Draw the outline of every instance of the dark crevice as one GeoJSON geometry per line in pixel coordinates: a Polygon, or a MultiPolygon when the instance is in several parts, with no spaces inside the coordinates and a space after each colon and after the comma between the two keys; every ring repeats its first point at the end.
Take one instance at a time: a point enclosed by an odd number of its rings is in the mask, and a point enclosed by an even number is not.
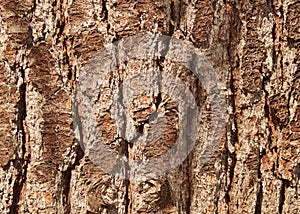
{"type": "Polygon", "coordinates": [[[279,214],[282,214],[284,201],[285,201],[285,185],[283,181],[281,187],[280,191],[279,206],[278,205],[279,214]]]}
{"type": "MultiPolygon", "coordinates": [[[[230,134],[230,143],[227,139],[227,143],[233,146],[239,142],[238,137],[238,129],[236,117],[237,109],[235,103],[236,96],[234,82],[234,73],[235,69],[239,69],[240,61],[239,57],[235,52],[237,44],[239,43],[239,40],[241,28],[241,21],[239,18],[239,12],[234,2],[232,5],[230,5],[231,11],[228,12],[229,20],[229,42],[227,48],[227,53],[229,58],[230,68],[228,87],[232,94],[228,97],[228,101],[229,105],[231,105],[233,113],[230,116],[230,123],[228,127],[230,134]],[[232,129],[233,126],[236,129],[232,129]]],[[[228,188],[225,194],[225,200],[227,204],[228,208],[228,213],[230,213],[230,209],[231,201],[230,193],[233,187],[235,168],[237,160],[236,151],[230,152],[227,144],[226,152],[225,156],[227,160],[225,164],[225,168],[229,171],[229,181],[227,181],[228,188]],[[230,159],[231,163],[228,163],[230,159]]],[[[227,4],[230,4],[229,1],[227,4]]]]}
{"type": "Polygon", "coordinates": [[[26,43],[27,48],[31,48],[33,45],[33,32],[31,27],[28,28],[26,43]]]}
{"type": "Polygon", "coordinates": [[[144,132],[144,125],[146,124],[143,123],[136,126],[136,128],[137,132],[141,134],[145,133],[144,132]]]}
{"type": "Polygon", "coordinates": [[[155,104],[157,110],[160,104],[161,104],[162,100],[161,92],[160,91],[155,99],[155,104]]]}
{"type": "MultiPolygon", "coordinates": [[[[269,130],[269,134],[268,134],[266,147],[260,154],[260,143],[257,148],[258,152],[258,175],[257,173],[258,185],[259,185],[257,195],[255,209],[255,213],[261,213],[262,206],[263,192],[262,176],[261,167],[261,161],[264,155],[266,155],[266,149],[270,147],[272,139],[271,137],[272,131],[270,125],[266,128],[269,130]]],[[[266,88],[267,83],[269,80],[271,71],[267,73],[264,73],[263,68],[263,64],[261,64],[260,69],[260,74],[262,75],[261,88],[264,93],[264,114],[265,118],[267,118],[269,122],[273,120],[272,119],[268,100],[269,94],[266,88]]],[[[274,25],[272,31],[273,41],[277,40],[276,39],[276,25],[274,25]]],[[[277,58],[275,50],[275,47],[273,47],[272,54],[273,62],[276,62],[276,58],[277,58]]],[[[271,7],[272,3],[273,2],[268,2],[269,7],[271,7]]],[[[275,69],[273,64],[273,70],[275,69]]],[[[273,9],[273,14],[274,12],[274,7],[273,9]]]]}
{"type": "Polygon", "coordinates": [[[173,35],[174,34],[174,30],[175,28],[172,22],[170,22],[169,25],[169,31],[170,35],[173,35]]]}
{"type": "Polygon", "coordinates": [[[106,5],[107,1],[108,0],[102,0],[102,10],[103,18],[104,20],[108,20],[108,10],[106,5]]]}
{"type": "Polygon", "coordinates": [[[52,10],[52,14],[55,18],[56,15],[56,13],[57,7],[56,9],[57,5],[57,0],[54,0],[51,5],[52,7],[51,12],[52,10]]]}
{"type": "Polygon", "coordinates": [[[183,0],[178,0],[180,1],[171,1],[170,6],[170,16],[169,31],[170,35],[173,35],[175,30],[179,30],[185,35],[187,34],[186,29],[180,29],[180,25],[182,17],[184,17],[186,11],[187,5],[183,0]]]}
{"type": "Polygon", "coordinates": [[[33,2],[33,6],[31,10],[32,12],[33,14],[36,9],[37,5],[37,0],[34,0],[33,2]]]}
{"type": "MultiPolygon", "coordinates": [[[[125,214],[128,214],[129,213],[130,199],[129,193],[130,179],[127,179],[123,182],[125,182],[125,188],[126,186],[125,193],[125,197],[124,195],[125,199],[125,214]]],[[[125,172],[128,173],[128,170],[125,172]]],[[[127,174],[126,176],[128,176],[127,174]]]]}
{"type": "MultiPolygon", "coordinates": [[[[129,147],[132,147],[133,141],[132,142],[128,142],[127,140],[122,139],[121,144],[121,155],[125,156],[127,159],[127,161],[125,161],[121,159],[119,161],[121,165],[120,170],[122,170],[122,167],[124,167],[125,179],[124,178],[125,190],[124,202],[125,208],[125,213],[127,214],[129,213],[130,199],[129,193],[130,181],[130,172],[129,153],[129,147]]],[[[123,101],[124,97],[123,92],[123,84],[122,86],[120,82],[119,89],[119,93],[118,102],[125,110],[125,106],[123,101]]],[[[126,124],[125,122],[125,127],[121,130],[121,136],[126,136],[125,134],[126,128],[126,124]]],[[[124,112],[123,113],[122,117],[124,121],[126,121],[126,116],[124,112]]],[[[118,62],[117,65],[119,64],[118,62]]]]}
{"type": "Polygon", "coordinates": [[[52,7],[56,7],[57,5],[57,1],[55,0],[52,2],[52,7]]]}
{"type": "Polygon", "coordinates": [[[58,38],[57,38],[58,40],[60,36],[63,35],[63,32],[65,28],[65,22],[64,17],[62,20],[57,23],[57,28],[59,29],[58,34],[58,38]]]}
{"type": "Polygon", "coordinates": [[[71,212],[70,197],[70,192],[71,174],[71,170],[70,168],[65,171],[62,172],[62,185],[63,189],[62,196],[63,194],[64,213],[69,213],[71,212]]]}
{"type": "Polygon", "coordinates": [[[290,185],[290,182],[288,180],[282,179],[282,184],[280,190],[279,204],[278,208],[279,212],[279,214],[282,214],[283,210],[283,206],[285,201],[285,192],[286,188],[290,185]]]}
{"type": "MultiPolygon", "coordinates": [[[[135,141],[140,135],[139,133],[137,137],[130,142],[122,138],[117,138],[122,140],[121,141],[121,150],[119,151],[121,156],[125,156],[127,158],[127,162],[122,159],[118,159],[118,165],[117,163],[119,170],[124,171],[124,175],[125,179],[123,180],[125,187],[124,203],[125,209],[125,214],[131,213],[129,212],[130,206],[130,197],[129,193],[130,183],[130,174],[129,153],[129,148],[132,148],[135,141]]],[[[119,96],[118,98],[118,102],[125,110],[125,106],[123,101],[124,97],[123,92],[123,86],[121,82],[119,84],[118,92],[119,96]]],[[[125,134],[126,128],[126,124],[125,122],[125,127],[121,130],[121,136],[126,136],[125,134]]],[[[125,121],[126,121],[126,116],[124,112],[123,112],[121,116],[121,118],[125,121]]],[[[139,128],[138,132],[143,132],[143,127],[139,127],[139,128]]],[[[117,62],[118,66],[119,62],[117,62]]]]}
{"type": "Polygon", "coordinates": [[[187,179],[187,187],[186,185],[187,192],[186,207],[186,213],[189,214],[191,213],[191,202],[193,194],[193,185],[192,170],[193,152],[192,152],[188,155],[187,160],[187,169],[186,173],[187,179]]]}
{"type": "Polygon", "coordinates": [[[68,78],[68,80],[72,80],[73,74],[73,73],[70,67],[69,66],[69,71],[67,76],[68,78]]]}
{"type": "MultiPolygon", "coordinates": [[[[84,149],[82,127],[81,119],[79,116],[78,108],[78,104],[76,100],[76,92],[75,92],[73,101],[71,106],[73,113],[72,117],[74,118],[72,123],[73,129],[78,128],[80,137],[79,142],[72,142],[77,144],[75,149],[76,157],[74,163],[68,167],[66,171],[62,171],[62,193],[64,208],[64,213],[72,213],[71,206],[71,200],[70,202],[71,195],[70,191],[71,187],[72,171],[80,164],[80,160],[84,158],[84,149]]],[[[61,14],[61,18],[57,22],[57,26],[58,30],[57,35],[57,43],[61,42],[63,49],[63,63],[68,66],[68,72],[67,77],[69,81],[72,81],[76,75],[72,68],[72,64],[70,58],[71,54],[69,51],[67,43],[69,39],[64,33],[64,31],[68,22],[67,18],[64,14],[66,9],[63,1],[61,1],[59,10],[61,14]]],[[[57,1],[55,0],[53,3],[53,7],[57,7],[57,1]]],[[[61,68],[63,68],[63,64],[62,66],[61,68]]]]}
{"type": "Polygon", "coordinates": [[[121,158],[119,159],[117,164],[116,165],[116,169],[114,170],[118,170],[122,171],[119,173],[125,173],[124,176],[125,179],[123,179],[124,184],[125,188],[124,202],[125,210],[125,214],[128,214],[129,212],[130,200],[129,192],[130,182],[130,166],[128,162],[129,160],[129,147],[132,147],[132,145],[127,141],[122,138],[118,138],[120,141],[120,148],[119,153],[121,156],[125,156],[127,159],[127,161],[125,161],[121,158]]]}
{"type": "Polygon", "coordinates": [[[175,2],[171,1],[170,6],[170,11],[171,9],[170,14],[170,19],[171,19],[169,23],[169,35],[173,35],[175,27],[175,8],[174,3],[175,2]]]}
{"type": "Polygon", "coordinates": [[[237,160],[236,158],[236,154],[235,153],[231,153],[228,151],[226,167],[229,171],[229,181],[227,182],[228,184],[228,188],[225,194],[225,199],[226,203],[228,206],[228,214],[230,213],[230,205],[231,201],[230,192],[232,189],[233,188],[234,172],[237,160]],[[229,157],[231,160],[231,164],[229,164],[229,157]]]}
{"type": "MultiPolygon", "coordinates": [[[[192,205],[192,200],[194,193],[193,174],[193,161],[196,156],[194,156],[193,147],[196,146],[189,143],[185,146],[186,157],[187,155],[186,162],[186,169],[184,170],[187,182],[186,183],[186,192],[187,192],[185,204],[186,209],[186,213],[189,214],[191,213],[192,205]]],[[[192,113],[194,112],[189,110],[192,110],[188,108],[186,113],[187,121],[193,121],[193,117],[196,116],[192,113]]],[[[188,142],[192,142],[193,139],[191,139],[188,133],[183,133],[184,135],[184,141],[188,142]]],[[[188,130],[192,130],[193,123],[189,123],[185,125],[187,129],[188,130]]]]}
{"type": "Polygon", "coordinates": [[[24,122],[26,118],[26,91],[25,74],[25,70],[22,68],[20,68],[21,74],[23,81],[19,89],[20,93],[20,98],[16,106],[18,110],[17,119],[15,122],[17,127],[17,138],[22,142],[18,142],[21,144],[22,157],[19,157],[17,151],[16,153],[16,157],[17,157],[13,162],[14,167],[17,169],[18,173],[13,188],[13,195],[12,204],[10,208],[10,214],[13,214],[18,213],[19,207],[19,203],[22,190],[27,179],[27,171],[29,162],[31,157],[30,154],[27,154],[26,147],[26,135],[25,131],[24,122]],[[19,135],[21,135],[21,138],[18,138],[19,135]]]}
{"type": "MultiPolygon", "coordinates": [[[[257,178],[259,182],[258,183],[259,186],[258,189],[256,201],[255,208],[255,214],[260,214],[261,212],[262,206],[263,190],[262,180],[261,165],[261,161],[262,155],[258,155],[258,171],[257,178]]],[[[258,152],[259,154],[259,150],[258,148],[258,152]]]]}
{"type": "Polygon", "coordinates": [[[70,58],[69,54],[70,54],[67,47],[67,43],[68,39],[66,37],[63,41],[64,57],[64,61],[62,62],[66,63],[67,66],[68,64],[68,72],[67,76],[69,81],[73,81],[71,80],[75,79],[75,71],[73,71],[71,61],[70,63],[70,58]]]}
{"type": "Polygon", "coordinates": [[[61,1],[59,10],[61,14],[61,19],[58,19],[57,24],[57,28],[58,30],[57,37],[58,35],[57,40],[61,39],[60,38],[60,36],[63,36],[63,32],[66,26],[66,19],[65,21],[66,17],[64,15],[65,11],[64,11],[65,9],[64,8],[63,1],[61,1]]]}
{"type": "Polygon", "coordinates": [[[70,197],[71,197],[70,193],[70,189],[72,172],[75,168],[77,166],[80,164],[80,160],[84,157],[84,152],[79,144],[76,147],[76,158],[74,164],[65,171],[62,172],[62,179],[63,193],[64,209],[64,213],[71,213],[71,208],[70,197]]]}
{"type": "Polygon", "coordinates": [[[79,144],[82,150],[85,151],[85,147],[83,141],[83,131],[81,118],[79,114],[78,107],[77,97],[77,93],[75,91],[74,96],[74,100],[72,104],[72,109],[73,113],[72,117],[73,121],[72,123],[74,131],[76,129],[78,129],[79,135],[79,144]]]}

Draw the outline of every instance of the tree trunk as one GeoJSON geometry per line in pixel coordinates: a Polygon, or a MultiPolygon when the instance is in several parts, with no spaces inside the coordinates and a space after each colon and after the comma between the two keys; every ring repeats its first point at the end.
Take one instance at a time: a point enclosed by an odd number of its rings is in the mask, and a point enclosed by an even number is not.
{"type": "Polygon", "coordinates": [[[253,1],[213,0],[192,1],[158,0],[127,1],[107,0],[10,1],[0,0],[0,91],[1,95],[0,124],[0,213],[7,213],[185,213],[189,214],[212,213],[300,213],[300,92],[300,2],[296,0],[253,1]],[[129,55],[137,50],[155,54],[141,59],[129,55]],[[195,64],[201,60],[200,73],[195,72],[195,64]],[[194,105],[198,115],[188,115],[194,105]],[[193,55],[194,51],[204,54],[204,58],[193,55]],[[103,48],[113,43],[112,49],[103,48]],[[195,99],[189,103],[189,95],[195,99]],[[89,111],[91,100],[93,112],[89,111]],[[152,163],[143,168],[143,163],[152,163]],[[108,60],[117,60],[115,64],[108,60]]]}

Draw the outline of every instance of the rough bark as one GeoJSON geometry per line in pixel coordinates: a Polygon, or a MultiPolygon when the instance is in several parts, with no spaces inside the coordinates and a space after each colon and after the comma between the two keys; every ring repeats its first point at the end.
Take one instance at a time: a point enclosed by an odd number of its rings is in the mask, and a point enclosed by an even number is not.
{"type": "MultiPolygon", "coordinates": [[[[193,1],[187,0],[157,0],[127,1],[105,0],[69,0],[41,1],[33,0],[15,1],[0,0],[0,143],[0,213],[188,213],[300,213],[299,181],[300,173],[300,71],[300,2],[296,0],[258,0],[254,1],[214,0],[193,1]],[[131,110],[132,120],[138,130],[144,132],[153,104],[164,114],[169,122],[160,143],[144,148],[136,146],[118,139],[116,125],[111,114],[111,103],[120,83],[124,78],[150,68],[163,72],[178,75],[202,105],[201,112],[203,119],[199,127],[203,134],[185,161],[166,175],[143,181],[119,179],[102,170],[87,157],[75,136],[73,127],[72,106],[77,79],[82,69],[91,58],[106,45],[123,38],[142,33],[162,34],[188,42],[205,54],[226,87],[227,119],[218,148],[203,165],[200,156],[205,142],[210,110],[206,108],[206,93],[191,72],[177,64],[164,59],[154,60],[134,60],[123,64],[108,76],[109,80],[100,90],[97,121],[106,143],[116,145],[116,150],[132,159],[150,158],[159,155],[170,147],[177,135],[178,119],[176,103],[169,101],[160,109],[160,104],[167,100],[167,96],[161,95],[155,90],[137,98],[131,110]]],[[[118,165],[120,172],[126,173],[126,162],[118,165]]]]}

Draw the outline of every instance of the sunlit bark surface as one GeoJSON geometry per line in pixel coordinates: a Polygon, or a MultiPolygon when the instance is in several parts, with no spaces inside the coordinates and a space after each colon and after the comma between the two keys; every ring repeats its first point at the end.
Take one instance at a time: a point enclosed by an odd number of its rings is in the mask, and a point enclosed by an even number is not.
{"type": "MultiPolygon", "coordinates": [[[[161,214],[174,213],[198,214],[203,213],[300,213],[300,91],[300,2],[296,0],[241,0],[204,0],[200,1],[178,0],[141,0],[136,1],[100,0],[24,0],[16,1],[0,0],[0,200],[0,213],[120,213],[157,213],[161,214]],[[155,111],[165,116],[164,132],[155,143],[143,146],[118,138],[118,130],[112,105],[120,85],[127,78],[147,70],[152,70],[176,76],[190,89],[200,107],[199,139],[186,159],[167,174],[144,180],[136,179],[135,174],[128,170],[126,161],[118,163],[118,171],[129,174],[130,180],[119,179],[93,163],[75,138],[72,104],[81,70],[105,45],[138,34],[161,34],[187,42],[204,54],[225,87],[226,106],[223,110],[227,118],[215,149],[203,165],[202,155],[210,122],[210,112],[205,89],[191,71],[167,59],[134,59],[121,64],[107,75],[107,81],[100,87],[95,117],[104,143],[111,145],[113,150],[131,160],[146,160],[161,155],[175,143],[181,126],[178,111],[178,103],[155,88],[136,97],[128,111],[127,123],[132,123],[138,132],[146,136],[154,136],[149,130],[159,130],[159,122],[151,129],[150,115],[155,111]]],[[[131,84],[137,91],[143,86],[131,79],[131,84]]]]}

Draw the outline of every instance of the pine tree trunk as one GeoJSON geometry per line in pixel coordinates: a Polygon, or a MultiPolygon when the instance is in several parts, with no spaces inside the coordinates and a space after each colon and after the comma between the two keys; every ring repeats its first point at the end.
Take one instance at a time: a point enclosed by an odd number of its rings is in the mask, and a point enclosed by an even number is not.
{"type": "MultiPolygon", "coordinates": [[[[192,1],[184,0],[144,0],[140,1],[94,0],[69,0],[41,1],[33,0],[15,1],[0,0],[0,107],[0,213],[20,213],[183,213],[191,214],[210,213],[300,213],[300,91],[300,2],[296,0],[253,1],[213,0],[192,1]],[[190,45],[203,54],[224,87],[223,93],[225,104],[214,109],[210,106],[208,93],[203,82],[193,72],[168,58],[171,49],[165,48],[166,56],[153,59],[128,59],[107,73],[97,90],[94,113],[102,144],[109,145],[117,158],[104,163],[109,168],[112,164],[115,173],[107,172],[97,160],[102,151],[93,156],[87,152],[90,145],[86,142],[93,133],[83,132],[81,125],[88,127],[82,108],[75,106],[79,82],[84,68],[91,73],[106,62],[102,56],[95,57],[108,44],[137,35],[166,35],[190,45]],[[179,129],[186,125],[198,129],[197,140],[184,159],[167,173],[148,177],[130,167],[130,161],[137,163],[160,156],[174,146],[179,135],[179,129]],[[154,89],[147,85],[148,78],[156,73],[174,75],[194,96],[200,112],[200,123],[184,123],[180,118],[180,103],[175,101],[176,97],[161,91],[164,86],[155,85],[154,89]],[[212,148],[205,146],[209,138],[210,126],[215,123],[220,126],[212,148]],[[166,120],[160,127],[159,118],[153,126],[150,116],[155,111],[166,120]],[[224,121],[217,121],[213,111],[224,113],[224,121]],[[126,117],[122,118],[119,112],[129,101],[126,117]],[[149,89],[130,100],[131,93],[141,91],[145,86],[149,89]],[[139,143],[133,142],[132,130],[139,134],[139,143]],[[152,70],[146,75],[135,80],[133,76],[152,70]],[[145,138],[153,136],[155,140],[148,145],[145,138]],[[116,100],[114,96],[121,96],[123,100],[116,100]],[[131,128],[125,129],[124,124],[131,128]]],[[[153,173],[162,167],[161,162],[154,162],[153,173]]],[[[131,47],[138,48],[143,42],[134,41],[131,47]]],[[[188,149],[179,142],[178,149],[188,149]]],[[[181,55],[177,48],[174,57],[181,55]]],[[[180,87],[175,82],[170,87],[180,87]]],[[[182,133],[188,138],[192,133],[182,133]]]]}

